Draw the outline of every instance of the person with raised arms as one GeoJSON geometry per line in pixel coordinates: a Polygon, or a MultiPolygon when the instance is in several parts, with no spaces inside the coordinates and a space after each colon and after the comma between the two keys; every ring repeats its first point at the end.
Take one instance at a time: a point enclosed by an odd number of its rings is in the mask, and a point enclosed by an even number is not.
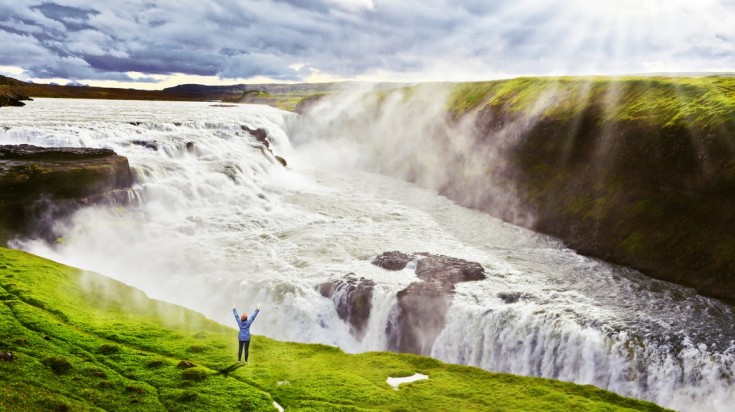
{"type": "Polygon", "coordinates": [[[242,355],[244,350],[244,357],[245,363],[248,363],[249,348],[250,340],[251,340],[250,327],[259,312],[260,307],[259,303],[250,319],[246,313],[244,313],[239,317],[235,304],[233,304],[233,312],[237,323],[239,327],[239,332],[238,337],[239,343],[238,358],[238,362],[241,362],[242,355]]]}

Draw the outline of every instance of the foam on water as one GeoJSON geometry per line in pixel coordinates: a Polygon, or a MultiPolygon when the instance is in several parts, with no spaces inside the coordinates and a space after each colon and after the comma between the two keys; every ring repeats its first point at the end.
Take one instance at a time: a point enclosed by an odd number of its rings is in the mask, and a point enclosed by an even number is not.
{"type": "Polygon", "coordinates": [[[246,312],[260,302],[263,308],[252,332],[280,339],[338,345],[351,353],[386,348],[385,326],[395,314],[395,293],[417,279],[411,269],[390,273],[369,263],[375,255],[390,250],[441,254],[479,262],[487,269],[488,280],[459,284],[444,328],[430,354],[445,361],[479,366],[485,369],[588,383],[678,409],[728,411],[735,403],[735,330],[731,308],[685,288],[649,279],[638,273],[579,256],[556,241],[457,205],[438,195],[405,182],[349,168],[325,168],[336,163],[334,157],[349,158],[360,147],[348,142],[303,141],[293,147],[286,132],[294,114],[262,106],[213,107],[206,103],[145,102],[38,99],[23,108],[2,108],[0,120],[0,143],[64,146],[108,147],[128,157],[136,178],[133,204],[126,207],[87,207],[56,227],[63,240],[53,245],[31,239],[18,239],[13,245],[65,263],[102,273],[143,289],[149,296],[186,306],[230,326],[232,302],[246,312]],[[317,284],[352,272],[376,281],[372,312],[362,341],[352,336],[330,300],[319,295],[317,284]],[[272,155],[240,126],[266,129],[271,140],[272,155]],[[283,169],[272,154],[285,157],[290,166],[283,169]]]}

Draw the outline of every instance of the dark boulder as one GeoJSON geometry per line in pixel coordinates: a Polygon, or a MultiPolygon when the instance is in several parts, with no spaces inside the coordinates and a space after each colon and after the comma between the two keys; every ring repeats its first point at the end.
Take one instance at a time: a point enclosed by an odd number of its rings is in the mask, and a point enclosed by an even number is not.
{"type": "Polygon", "coordinates": [[[390,252],[385,252],[379,255],[373,259],[372,264],[388,270],[403,270],[407,265],[411,261],[416,258],[412,255],[411,255],[396,251],[390,252]]]}
{"type": "Polygon", "coordinates": [[[339,317],[349,323],[352,335],[361,340],[364,336],[366,328],[370,315],[372,307],[372,299],[375,283],[371,280],[360,277],[358,278],[354,273],[350,273],[342,278],[320,284],[319,289],[320,293],[334,302],[339,317]]]}
{"type": "Polygon", "coordinates": [[[247,132],[251,135],[256,138],[256,140],[264,145],[269,149],[270,144],[266,130],[261,128],[252,129],[245,125],[241,125],[241,129],[247,132]]]}
{"type": "Polygon", "coordinates": [[[430,282],[413,282],[406,288],[398,292],[397,315],[393,324],[389,323],[386,328],[386,334],[388,338],[388,349],[393,351],[429,355],[432,347],[437,337],[446,324],[446,316],[454,289],[454,285],[448,282],[434,281],[430,282]]]}
{"type": "MultiPolygon", "coordinates": [[[[412,283],[397,293],[397,303],[395,316],[391,316],[386,328],[389,350],[428,355],[437,337],[445,325],[447,312],[457,283],[485,279],[484,268],[478,263],[450,257],[425,253],[408,254],[392,250],[377,256],[372,262],[376,266],[393,271],[402,270],[412,261],[418,261],[415,271],[420,280],[412,283]]],[[[352,335],[362,340],[371,312],[371,304],[375,282],[351,273],[342,278],[323,283],[318,288],[321,294],[333,301],[340,318],[350,323],[352,335]]]]}
{"type": "Polygon", "coordinates": [[[426,253],[404,254],[397,252],[389,252],[381,255],[372,262],[380,267],[376,262],[395,268],[406,262],[403,266],[413,260],[418,260],[415,272],[421,281],[412,283],[397,294],[398,302],[395,323],[387,325],[386,332],[388,336],[388,349],[400,352],[407,352],[425,355],[429,355],[436,338],[445,326],[447,312],[457,283],[485,279],[484,268],[478,263],[451,257],[426,253]]]}
{"type": "Polygon", "coordinates": [[[23,144],[21,145],[0,145],[0,241],[5,241],[14,235],[46,237],[49,241],[55,238],[51,228],[54,220],[66,216],[83,205],[105,202],[123,202],[127,197],[126,191],[134,182],[127,158],[118,155],[108,149],[78,148],[46,148],[23,144]]]}
{"type": "Polygon", "coordinates": [[[419,260],[416,269],[416,273],[419,278],[426,281],[433,281],[437,280],[453,284],[461,282],[482,280],[485,279],[484,268],[478,263],[474,262],[470,262],[460,259],[439,255],[433,255],[426,253],[418,253],[419,260]]]}

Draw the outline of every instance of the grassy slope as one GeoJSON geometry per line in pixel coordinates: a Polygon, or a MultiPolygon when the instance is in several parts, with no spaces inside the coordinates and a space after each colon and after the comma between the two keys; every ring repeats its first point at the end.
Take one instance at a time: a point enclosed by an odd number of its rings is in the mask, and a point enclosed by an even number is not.
{"type": "Polygon", "coordinates": [[[581,116],[590,105],[604,107],[603,123],[636,120],[660,127],[683,126],[693,128],[713,128],[735,122],[735,77],[571,77],[521,78],[497,81],[460,83],[455,85],[447,108],[456,116],[484,106],[503,106],[507,111],[531,113],[542,103],[544,110],[541,116],[560,120],[570,120],[581,116]]]}
{"type": "MultiPolygon", "coordinates": [[[[236,348],[236,332],[183,308],[149,299],[140,291],[105,277],[71,268],[22,252],[0,248],[0,351],[11,350],[17,358],[10,362],[0,362],[0,409],[9,411],[48,410],[273,410],[273,399],[288,410],[491,410],[564,411],[663,410],[653,404],[624,398],[591,386],[581,386],[557,381],[485,372],[476,368],[450,365],[425,357],[381,352],[349,355],[334,347],[281,342],[256,335],[251,346],[251,363],[245,367],[234,363],[236,348]],[[387,376],[407,376],[416,372],[427,374],[431,379],[403,385],[397,392],[385,383],[387,376]],[[176,366],[183,360],[189,360],[198,366],[184,370],[176,366]]],[[[261,318],[259,329],[268,328],[266,318],[261,318]]]]}

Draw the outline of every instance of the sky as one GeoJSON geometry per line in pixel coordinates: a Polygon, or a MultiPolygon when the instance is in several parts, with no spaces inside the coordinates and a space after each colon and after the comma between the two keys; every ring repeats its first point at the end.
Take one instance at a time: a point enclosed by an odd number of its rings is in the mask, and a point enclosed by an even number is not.
{"type": "Polygon", "coordinates": [[[735,72],[735,0],[285,0],[115,0],[93,1],[71,0],[0,0],[0,74],[34,82],[156,89],[185,83],[216,84],[279,82],[313,82],[350,80],[411,82],[486,80],[531,75],[566,75],[719,72],[735,72]]]}

